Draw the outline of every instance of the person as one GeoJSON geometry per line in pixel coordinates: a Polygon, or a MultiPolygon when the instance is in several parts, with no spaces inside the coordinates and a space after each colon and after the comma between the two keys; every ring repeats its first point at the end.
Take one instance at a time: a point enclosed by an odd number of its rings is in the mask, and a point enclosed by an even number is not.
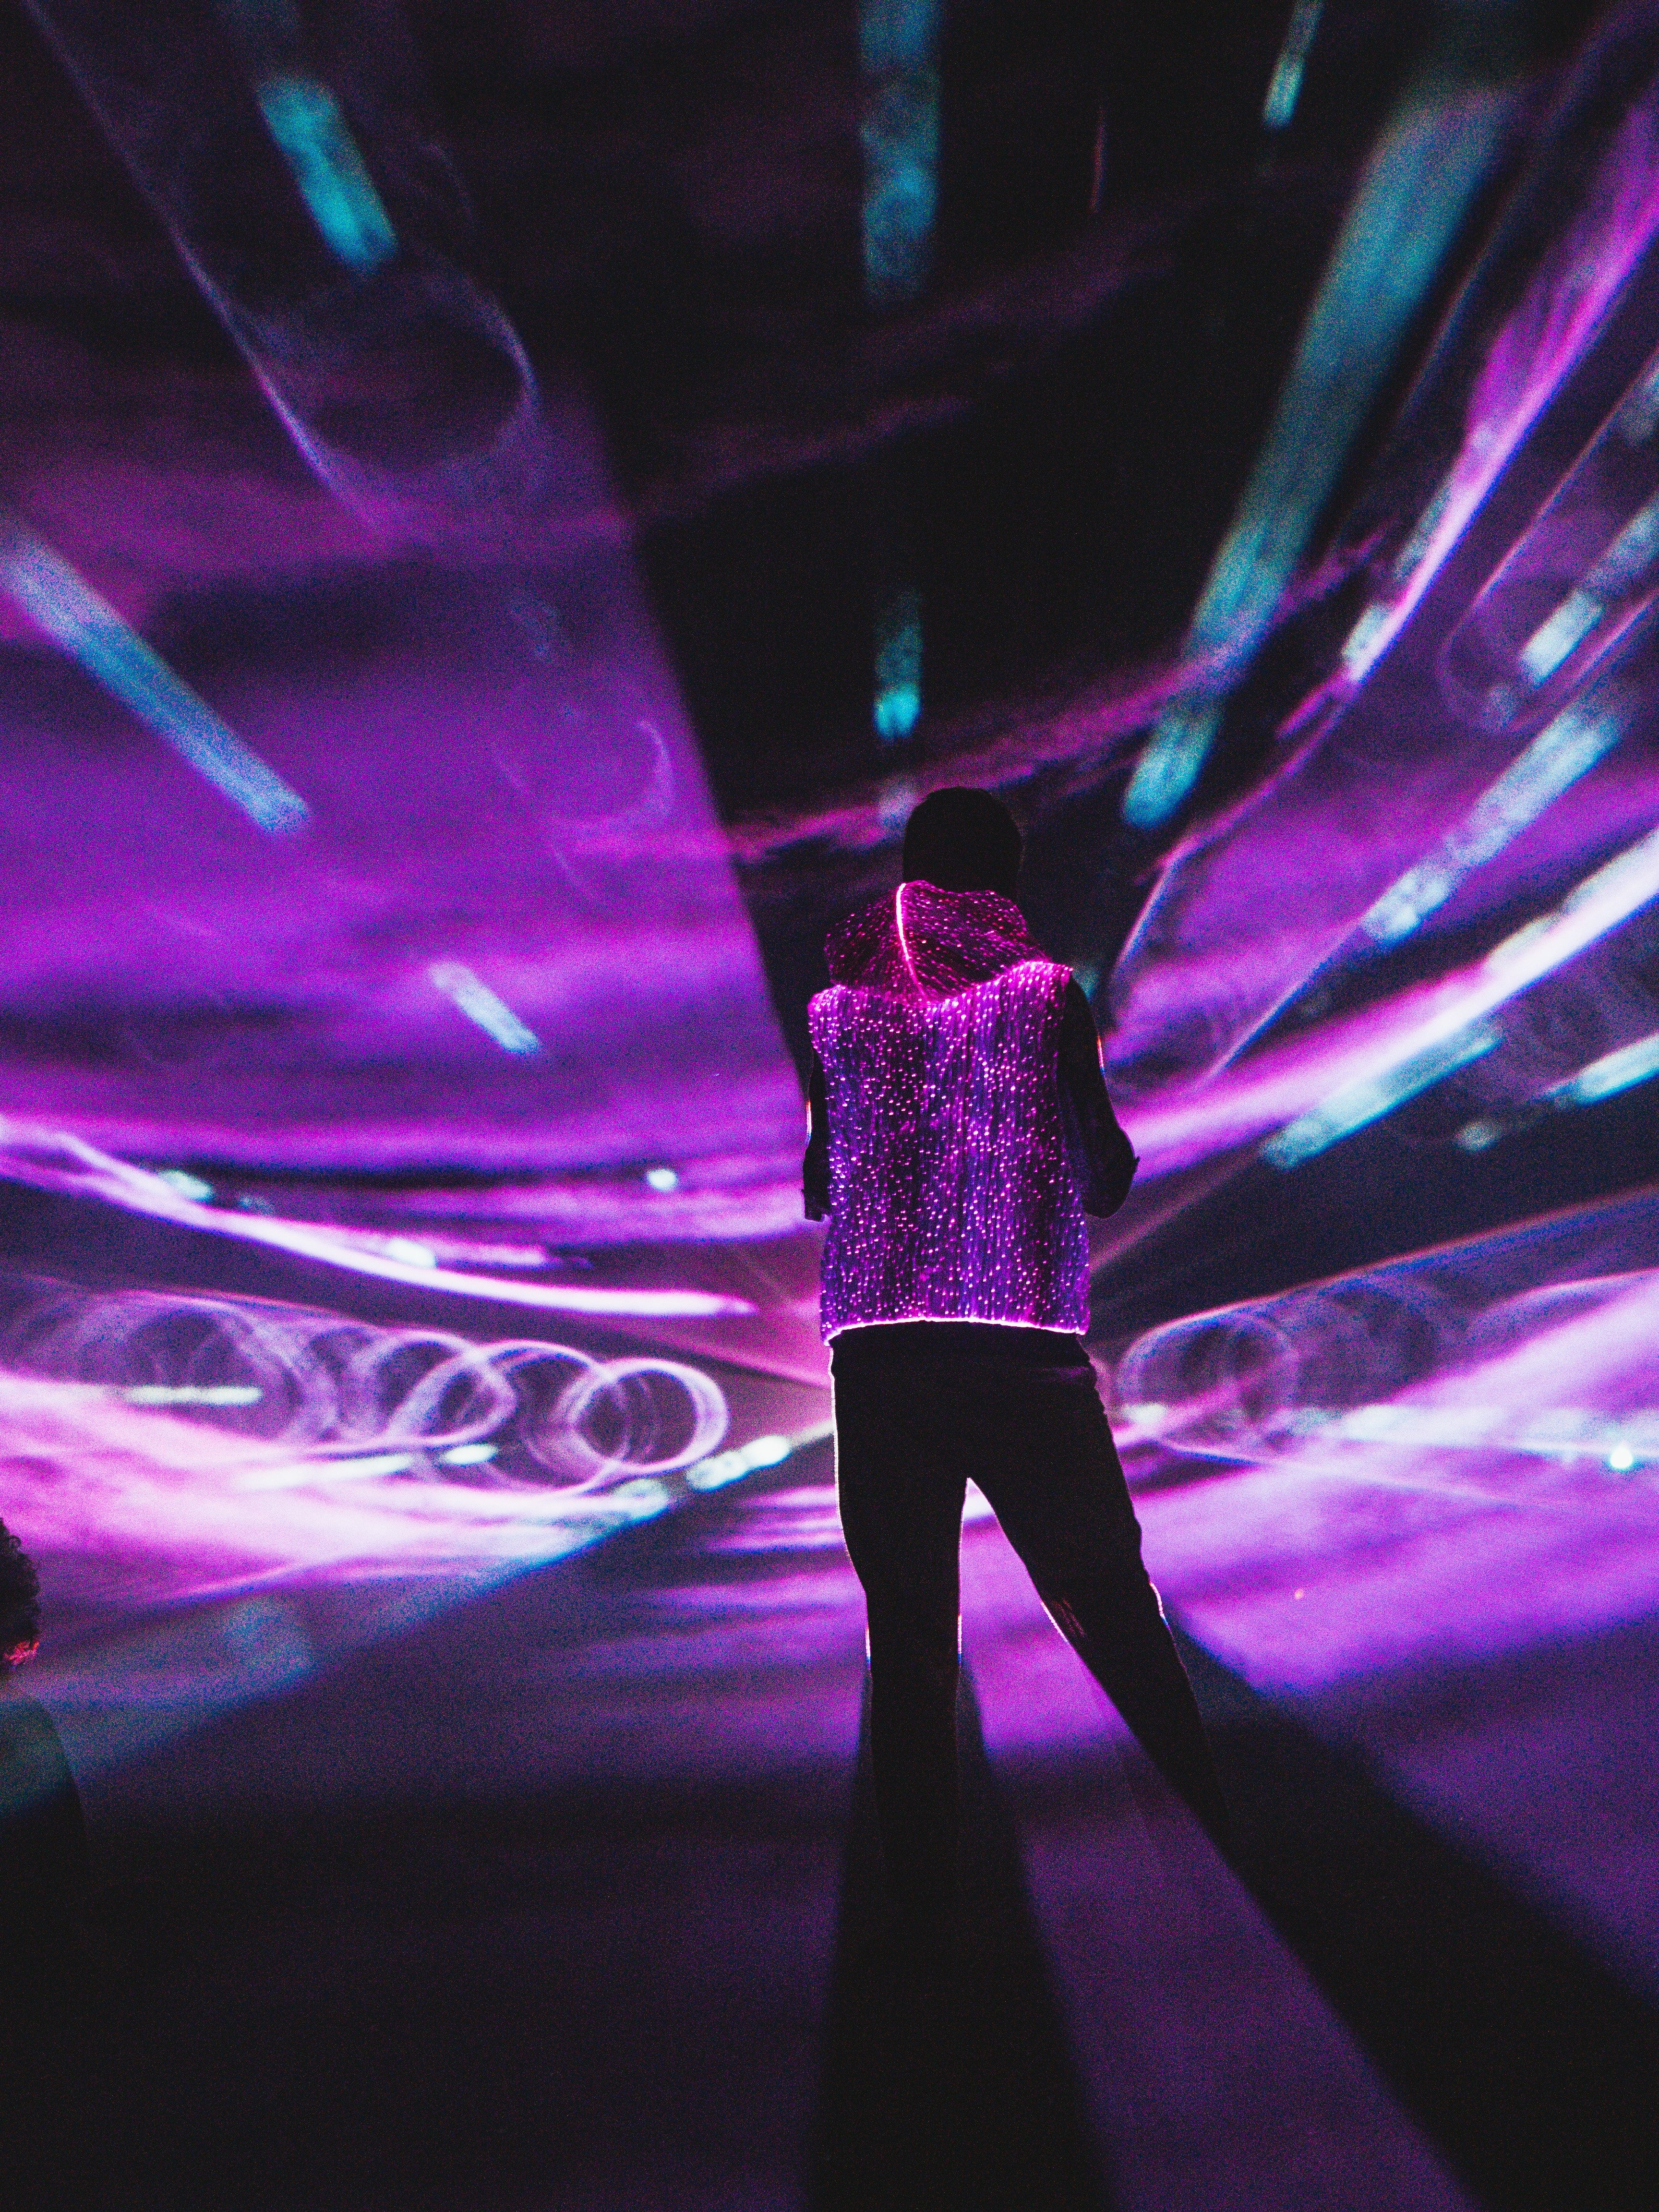
{"type": "Polygon", "coordinates": [[[1079,984],[1033,942],[1014,896],[1024,844],[1012,814],[988,793],[947,787],[921,801],[907,824],[899,887],[832,929],[825,945],[831,985],[811,1000],[805,1212],[828,1224],[822,1256],[821,1328],[831,1347],[837,1490],[843,1534],[867,1604],[871,1749],[877,1820],[896,1930],[918,1957],[948,1957],[955,1936],[959,1537],[966,1482],[978,1483],[1048,1610],[1159,1768],[1218,1842],[1227,1838],[1228,1814],[1190,1685],[1141,1557],[1140,1534],[1084,1340],[1089,1324],[1086,1213],[1110,1214],[1126,1198],[1138,1162],[1109,1102],[1092,1012],[1079,984]]]}

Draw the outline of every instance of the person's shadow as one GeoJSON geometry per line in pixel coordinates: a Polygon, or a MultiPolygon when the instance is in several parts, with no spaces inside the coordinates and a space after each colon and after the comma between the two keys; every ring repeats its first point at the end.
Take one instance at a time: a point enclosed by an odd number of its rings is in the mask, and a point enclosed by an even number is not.
{"type": "MultiPolygon", "coordinates": [[[[1650,2212],[1659,2204],[1659,2016],[1609,1970],[1467,1848],[1408,1808],[1365,1760],[1320,1738],[1288,1705],[1258,1692],[1193,1639],[1176,1631],[1239,1833],[1233,1868],[1412,2113],[1491,2212],[1650,2212]]],[[[1630,1666],[1650,1668],[1655,1641],[1651,1623],[1626,1633],[1630,1666]]]]}
{"type": "Polygon", "coordinates": [[[963,1782],[962,1954],[953,1971],[914,1967],[884,1942],[884,1893],[870,1766],[867,1686],[843,1869],[837,1944],[807,2198],[817,2212],[1109,2212],[1110,2201],[1030,1911],[1016,1840],[986,1759],[972,1688],[964,1668],[957,1706],[963,1782]]]}

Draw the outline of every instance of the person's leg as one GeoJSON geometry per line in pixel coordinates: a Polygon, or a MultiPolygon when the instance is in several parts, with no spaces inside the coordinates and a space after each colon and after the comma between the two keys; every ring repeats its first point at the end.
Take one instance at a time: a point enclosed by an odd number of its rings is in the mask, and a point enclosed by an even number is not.
{"type": "Polygon", "coordinates": [[[964,1484],[958,1457],[945,1443],[939,1384],[924,1370],[866,1358],[836,1340],[835,1384],[837,1485],[842,1526],[850,1557],[866,1593],[869,1628],[871,1745],[878,1820],[890,1896],[902,1920],[923,1935],[948,1926],[954,1899],[959,1796],[955,1717],[958,1667],[958,1547],[964,1484]]]}
{"type": "Polygon", "coordinates": [[[1229,1819],[1210,1747],[1188,1679],[1142,1559],[1140,1531],[1091,1368],[1011,1370],[975,1430],[975,1474],[1049,1612],[1152,1759],[1218,1844],[1230,1841],[1229,1819]]]}

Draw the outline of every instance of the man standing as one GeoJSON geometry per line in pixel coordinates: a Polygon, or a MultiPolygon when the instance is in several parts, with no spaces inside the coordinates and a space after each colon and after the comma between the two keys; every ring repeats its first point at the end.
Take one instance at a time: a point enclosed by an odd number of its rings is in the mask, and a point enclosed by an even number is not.
{"type": "Polygon", "coordinates": [[[958,1547],[966,1480],[977,1482],[1058,1624],[1165,1775],[1214,1837],[1225,1836],[1227,1814],[1193,1693],[1141,1557],[1139,1532],[1088,1356],[1087,1212],[1110,1213],[1126,1197],[1137,1162],[1106,1096],[1092,1012],[1069,971],[1040,952],[1013,898],[1023,843],[1012,815],[988,793],[960,788],[936,791],[909,818],[898,891],[857,912],[826,941],[832,986],[812,1000],[811,1130],[804,1171],[807,1214],[825,1220],[821,1326],[832,1347],[838,1493],[844,1535],[868,1604],[872,1774],[887,1881],[903,1941],[930,1957],[949,1948],[954,1907],[957,1792],[958,1547]]]}

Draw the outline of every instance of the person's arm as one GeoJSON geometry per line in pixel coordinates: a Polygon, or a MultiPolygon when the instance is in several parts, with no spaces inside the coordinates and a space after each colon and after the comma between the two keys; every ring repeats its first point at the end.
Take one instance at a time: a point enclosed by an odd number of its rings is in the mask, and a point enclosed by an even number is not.
{"type": "Polygon", "coordinates": [[[808,1088],[809,1139],[803,1164],[803,1191],[805,1217],[818,1222],[827,1218],[830,1207],[829,1158],[826,1085],[823,1067],[815,1052],[812,1058],[808,1088]]]}
{"type": "Polygon", "coordinates": [[[1067,986],[1060,1040],[1060,1096],[1068,1148],[1085,1212],[1102,1216],[1114,1212],[1126,1199],[1139,1161],[1112,1109],[1102,1072],[1099,1039],[1089,1001],[1074,979],[1067,986]]]}

